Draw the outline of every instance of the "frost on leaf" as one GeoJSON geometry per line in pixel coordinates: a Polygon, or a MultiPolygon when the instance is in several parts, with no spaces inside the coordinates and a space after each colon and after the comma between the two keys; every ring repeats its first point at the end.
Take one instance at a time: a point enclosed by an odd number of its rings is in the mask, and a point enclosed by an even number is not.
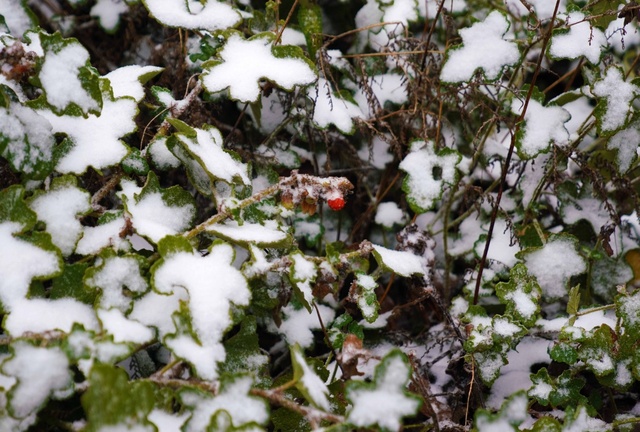
{"type": "Polygon", "coordinates": [[[358,427],[372,427],[377,425],[384,430],[390,430],[395,431],[400,429],[402,417],[414,415],[420,406],[420,399],[405,390],[411,374],[409,363],[405,355],[400,350],[394,350],[385,356],[375,370],[373,382],[369,383],[352,381],[347,383],[346,396],[352,405],[347,415],[347,421],[358,427]]]}
{"type": "Polygon", "coordinates": [[[435,151],[433,142],[415,141],[411,144],[411,150],[400,164],[399,168],[407,173],[402,186],[403,190],[407,193],[407,199],[412,209],[418,213],[424,213],[433,207],[436,201],[442,196],[444,185],[454,183],[456,179],[456,168],[461,159],[461,155],[454,150],[446,148],[438,152],[435,151]]]}
{"type": "Polygon", "coordinates": [[[143,0],[143,3],[149,11],[152,16],[163,24],[172,27],[179,27],[189,29],[195,29],[212,31],[225,29],[233,27],[239,22],[241,18],[239,13],[231,6],[225,3],[214,0],[207,0],[203,1],[193,0],[143,0]]]}
{"type": "Polygon", "coordinates": [[[589,20],[585,19],[584,13],[576,12],[572,12],[566,17],[566,21],[569,26],[569,30],[561,29],[554,31],[554,35],[551,40],[551,44],[549,48],[549,54],[554,57],[560,59],[562,58],[573,59],[583,56],[593,64],[597,64],[600,60],[601,52],[608,44],[604,33],[600,30],[592,26],[589,20]]]}
{"type": "Polygon", "coordinates": [[[640,88],[633,84],[625,81],[622,71],[615,67],[611,67],[607,70],[603,79],[596,82],[593,86],[593,94],[600,98],[596,107],[595,114],[598,124],[598,129],[599,133],[610,134],[626,125],[629,121],[634,112],[632,105],[632,101],[640,94],[640,88]]]}
{"type": "Polygon", "coordinates": [[[97,169],[105,168],[119,163],[128,153],[128,147],[119,139],[135,131],[136,127],[134,119],[138,112],[136,102],[129,98],[113,99],[106,92],[104,98],[102,110],[99,115],[91,114],[87,117],[66,115],[58,116],[48,110],[40,110],[39,114],[47,118],[53,127],[54,132],[67,134],[68,138],[66,150],[58,162],[56,170],[61,173],[83,173],[91,166],[97,169]]]}
{"type": "Polygon", "coordinates": [[[478,69],[482,69],[486,78],[491,81],[497,79],[504,68],[517,62],[521,58],[516,43],[505,41],[503,37],[511,25],[504,15],[494,10],[484,21],[475,24],[469,28],[460,30],[460,35],[463,41],[462,46],[448,51],[447,60],[442,68],[440,77],[442,81],[455,83],[470,80],[478,69]]]}
{"type": "Polygon", "coordinates": [[[100,110],[102,103],[102,98],[98,82],[99,76],[89,63],[89,53],[76,39],[63,39],[60,34],[49,35],[41,34],[40,39],[45,55],[38,77],[48,104],[59,115],[70,109],[77,115],[85,115],[89,113],[97,114],[100,110]]]}
{"type": "Polygon", "coordinates": [[[330,404],[328,398],[329,390],[322,379],[318,376],[307,362],[303,353],[299,345],[293,345],[291,348],[291,357],[294,377],[293,378],[296,382],[296,386],[309,402],[316,407],[326,411],[330,411],[330,404]]]}
{"type": "Polygon", "coordinates": [[[15,171],[23,173],[29,177],[38,178],[45,178],[53,170],[52,153],[55,142],[51,124],[31,108],[23,106],[16,102],[10,102],[8,107],[0,107],[0,155],[7,160],[15,171]]]}
{"type": "MultiPolygon", "coordinates": [[[[517,136],[516,143],[519,155],[524,159],[529,159],[534,157],[541,153],[547,152],[550,144],[562,145],[567,143],[569,138],[569,134],[564,125],[572,117],[564,108],[557,106],[544,106],[539,102],[531,97],[524,118],[524,123],[517,136]]],[[[511,109],[514,113],[520,115],[524,106],[524,102],[515,98],[512,102],[511,109]]]]}
{"type": "Polygon", "coordinates": [[[300,48],[292,46],[273,46],[273,35],[269,33],[260,34],[248,40],[243,39],[239,34],[233,33],[228,39],[224,47],[219,54],[220,59],[205,64],[202,82],[207,91],[213,93],[229,88],[229,94],[232,99],[244,102],[256,102],[261,94],[260,80],[265,79],[286,90],[291,90],[297,85],[304,85],[312,83],[316,79],[316,75],[310,63],[304,56],[300,48]]]}
{"type": "Polygon", "coordinates": [[[229,184],[237,183],[247,185],[252,184],[248,175],[248,167],[232,152],[223,148],[224,140],[219,130],[213,127],[209,127],[205,129],[195,129],[177,120],[170,120],[171,124],[180,131],[171,136],[167,143],[168,148],[185,166],[192,184],[203,194],[210,195],[215,181],[222,180],[229,184]]]}
{"type": "Polygon", "coordinates": [[[167,189],[162,189],[155,174],[151,171],[143,188],[139,188],[133,181],[125,180],[121,182],[122,191],[120,195],[130,216],[133,227],[137,233],[156,243],[166,236],[181,233],[190,226],[195,216],[195,204],[191,195],[179,186],[173,186],[167,189]]]}
{"type": "Polygon", "coordinates": [[[2,372],[8,376],[16,377],[17,382],[9,391],[9,411],[15,418],[25,418],[37,410],[49,397],[60,398],[68,396],[72,382],[69,367],[69,362],[65,354],[57,347],[46,348],[42,347],[35,347],[25,342],[19,341],[12,345],[14,356],[2,364],[2,372]]]}
{"type": "Polygon", "coordinates": [[[91,211],[90,196],[88,192],[77,187],[77,180],[73,177],[59,177],[54,180],[50,189],[44,193],[38,194],[30,202],[31,209],[35,211],[39,220],[45,222],[47,231],[51,236],[53,242],[61,251],[64,257],[72,254],[78,241],[82,235],[83,228],[78,217],[91,211]]]}
{"type": "Polygon", "coordinates": [[[524,260],[529,274],[535,276],[545,298],[554,299],[564,297],[568,292],[567,286],[571,277],[583,273],[587,268],[584,258],[577,251],[577,240],[569,235],[556,235],[550,237],[545,245],[540,248],[530,248],[519,253],[518,257],[524,260]]]}
{"type": "Polygon", "coordinates": [[[248,306],[251,295],[245,277],[232,265],[234,258],[234,249],[226,243],[216,243],[212,246],[208,255],[203,256],[193,251],[187,240],[177,237],[167,237],[158,245],[163,258],[152,267],[153,284],[158,293],[171,294],[180,289],[185,289],[188,294],[187,306],[192,334],[186,333],[165,338],[166,344],[179,356],[193,364],[198,374],[204,379],[213,380],[217,375],[216,363],[225,361],[226,354],[222,341],[225,331],[231,324],[232,304],[239,306],[248,306]]]}
{"type": "MultiPolygon", "coordinates": [[[[246,375],[242,375],[222,380],[220,393],[215,396],[201,391],[189,390],[180,392],[180,399],[184,404],[192,409],[193,413],[182,430],[186,432],[195,432],[210,430],[208,426],[216,421],[217,413],[225,412],[228,416],[234,429],[244,425],[248,426],[265,425],[269,418],[268,406],[266,401],[249,394],[253,381],[251,377],[246,375]]],[[[211,430],[232,430],[228,428],[215,428],[211,430]]]]}

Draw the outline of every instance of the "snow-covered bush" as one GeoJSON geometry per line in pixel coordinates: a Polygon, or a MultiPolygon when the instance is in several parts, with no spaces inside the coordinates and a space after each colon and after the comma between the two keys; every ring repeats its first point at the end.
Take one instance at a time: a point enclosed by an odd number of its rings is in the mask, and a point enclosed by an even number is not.
{"type": "Polygon", "coordinates": [[[392,0],[344,1],[92,0],[0,1],[0,389],[0,430],[177,431],[232,430],[585,430],[632,429],[640,420],[640,233],[637,156],[640,139],[638,4],[619,0],[392,0]]]}

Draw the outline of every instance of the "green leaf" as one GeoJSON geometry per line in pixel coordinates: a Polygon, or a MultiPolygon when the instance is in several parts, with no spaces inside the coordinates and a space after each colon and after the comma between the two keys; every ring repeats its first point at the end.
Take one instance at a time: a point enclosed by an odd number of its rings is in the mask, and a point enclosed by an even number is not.
{"type": "Polygon", "coordinates": [[[63,273],[52,280],[52,285],[49,291],[49,298],[53,299],[68,298],[73,298],[86,304],[93,305],[97,295],[97,291],[88,287],[83,283],[83,279],[85,272],[89,267],[88,263],[79,262],[71,264],[66,263],[63,269],[63,273]]]}
{"type": "Polygon", "coordinates": [[[230,338],[224,342],[225,349],[227,353],[226,358],[224,363],[220,364],[219,369],[221,373],[232,374],[236,374],[242,372],[253,372],[256,378],[261,380],[260,384],[264,385],[268,385],[270,381],[268,372],[269,358],[261,349],[259,343],[256,316],[248,315],[241,321],[239,331],[230,338]]]}
{"type": "Polygon", "coordinates": [[[535,422],[529,432],[562,432],[562,426],[558,420],[553,417],[545,416],[540,418],[535,422]]]}
{"type": "Polygon", "coordinates": [[[570,405],[574,406],[580,403],[586,403],[588,399],[580,393],[586,382],[582,377],[572,377],[572,370],[565,370],[561,375],[556,378],[552,378],[549,374],[546,368],[541,368],[537,373],[531,375],[532,385],[528,392],[529,396],[535,398],[538,403],[545,406],[550,406],[554,408],[561,407],[565,407],[570,405]]]}
{"type": "Polygon", "coordinates": [[[569,294],[567,305],[567,313],[575,318],[575,316],[578,312],[580,304],[580,296],[581,298],[580,290],[580,286],[576,285],[570,289],[569,294]]]}
{"type": "Polygon", "coordinates": [[[574,365],[578,359],[578,353],[575,347],[574,347],[565,341],[559,341],[554,344],[549,351],[549,354],[552,360],[570,365],[574,365]]]}
{"type": "Polygon", "coordinates": [[[301,30],[304,34],[310,58],[315,59],[317,50],[321,47],[322,42],[321,38],[322,30],[322,9],[316,4],[311,4],[308,2],[303,2],[307,4],[299,8],[297,16],[299,25],[301,30]]]}
{"type": "Polygon", "coordinates": [[[349,381],[346,386],[346,397],[351,403],[351,407],[347,415],[347,422],[358,427],[372,427],[377,426],[382,430],[399,430],[402,423],[401,418],[415,414],[421,404],[421,399],[405,390],[411,374],[410,364],[405,354],[395,348],[387,354],[375,368],[374,377],[371,383],[353,381],[349,381]],[[379,400],[384,400],[388,402],[381,405],[379,400]]]}
{"type": "Polygon", "coordinates": [[[29,208],[25,202],[24,197],[24,188],[20,185],[13,185],[0,191],[0,222],[16,222],[22,225],[22,232],[29,230],[35,226],[37,219],[36,213],[29,208]]]}
{"type": "Polygon", "coordinates": [[[312,290],[312,285],[317,276],[317,267],[312,261],[305,259],[304,255],[301,252],[297,251],[289,255],[289,256],[293,265],[290,266],[290,275],[289,277],[294,287],[294,292],[296,297],[305,308],[310,312],[312,311],[312,305],[315,301],[312,290]]]}
{"type": "Polygon", "coordinates": [[[88,378],[89,385],[87,391],[81,396],[81,403],[87,415],[87,431],[97,431],[104,427],[131,424],[151,425],[145,418],[153,409],[155,400],[153,384],[147,381],[129,382],[127,374],[124,370],[108,364],[95,363],[92,368],[88,378]]]}
{"type": "Polygon", "coordinates": [[[607,324],[602,324],[589,334],[589,335],[579,347],[578,352],[579,359],[583,361],[588,369],[589,369],[599,378],[614,374],[616,370],[614,355],[616,351],[614,339],[618,339],[615,333],[607,324]]]}
{"type": "Polygon", "coordinates": [[[616,20],[616,12],[621,4],[625,4],[626,0],[599,0],[597,1],[588,2],[587,6],[585,9],[593,18],[589,20],[590,24],[604,31],[605,31],[612,22],[616,20]],[[615,13],[610,13],[612,11],[615,13]]]}

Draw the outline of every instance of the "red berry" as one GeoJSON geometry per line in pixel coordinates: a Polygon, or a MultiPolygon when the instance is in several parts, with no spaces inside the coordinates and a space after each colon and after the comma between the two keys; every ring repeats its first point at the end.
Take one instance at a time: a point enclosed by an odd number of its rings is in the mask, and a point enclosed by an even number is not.
{"type": "Polygon", "coordinates": [[[345,200],[341,197],[336,197],[338,198],[329,199],[327,202],[330,208],[335,211],[339,211],[343,209],[345,205],[345,200]]]}

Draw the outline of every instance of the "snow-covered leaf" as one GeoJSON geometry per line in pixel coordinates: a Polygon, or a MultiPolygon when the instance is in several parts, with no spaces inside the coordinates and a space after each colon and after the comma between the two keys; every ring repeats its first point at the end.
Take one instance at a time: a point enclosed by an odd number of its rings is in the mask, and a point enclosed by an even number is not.
{"type": "Polygon", "coordinates": [[[579,12],[572,12],[565,17],[569,29],[561,29],[555,30],[551,42],[549,49],[549,54],[553,57],[560,59],[564,58],[573,59],[583,56],[591,63],[595,64],[599,63],[602,51],[607,45],[607,41],[603,32],[599,29],[593,27],[589,20],[585,19],[585,15],[579,12]]]}
{"type": "MultiPolygon", "coordinates": [[[[571,117],[569,113],[564,108],[557,106],[544,106],[537,100],[531,97],[524,118],[524,122],[519,134],[516,138],[516,144],[518,152],[522,159],[530,159],[549,150],[550,144],[563,145],[568,142],[569,135],[564,125],[571,117]]],[[[513,99],[511,108],[514,113],[520,115],[524,104],[522,100],[513,99]]]]}
{"type": "Polygon", "coordinates": [[[293,265],[290,268],[290,279],[295,288],[298,299],[310,313],[312,310],[312,306],[315,300],[312,291],[312,285],[317,276],[317,266],[311,261],[306,259],[302,253],[298,252],[289,255],[293,265]]]}
{"type": "Polygon", "coordinates": [[[20,172],[31,178],[44,178],[53,170],[53,160],[52,155],[55,142],[51,124],[34,110],[17,102],[11,102],[7,108],[0,106],[0,155],[7,160],[15,171],[20,172]]]}
{"type": "Polygon", "coordinates": [[[234,27],[240,20],[240,14],[231,6],[217,0],[206,0],[202,2],[195,0],[143,0],[143,3],[149,11],[152,16],[163,24],[172,27],[179,27],[189,29],[214,31],[234,27]]]}
{"type": "Polygon", "coordinates": [[[606,70],[604,78],[594,83],[592,93],[600,98],[597,105],[594,113],[598,122],[598,132],[607,135],[615,132],[628,124],[634,111],[632,106],[632,102],[640,93],[640,87],[632,83],[625,81],[622,71],[616,67],[611,67],[606,70]]]}
{"type": "Polygon", "coordinates": [[[413,210],[418,213],[423,213],[431,209],[442,195],[445,184],[453,184],[457,177],[456,169],[462,157],[457,151],[447,148],[436,152],[433,142],[415,141],[411,144],[411,150],[400,164],[399,168],[407,173],[402,186],[407,195],[408,202],[413,210]]]}
{"type": "Polygon", "coordinates": [[[497,79],[504,68],[518,62],[520,58],[520,53],[515,43],[504,40],[504,36],[508,31],[510,24],[505,15],[497,11],[492,11],[485,20],[465,29],[460,30],[460,35],[463,41],[462,46],[448,51],[447,58],[440,75],[442,81],[455,83],[456,82],[469,81],[477,70],[481,68],[488,81],[497,79]]]}
{"type": "MultiPolygon", "coordinates": [[[[114,70],[103,77],[109,80],[113,91],[113,97],[117,99],[123,97],[130,97],[134,99],[139,103],[144,98],[144,89],[143,85],[158,74],[163,71],[163,68],[152,66],[146,66],[133,65],[122,67],[114,70]]],[[[105,0],[109,2],[114,0],[105,0]]]]}
{"type": "Polygon", "coordinates": [[[312,65],[304,56],[300,48],[293,46],[273,46],[273,33],[264,33],[247,40],[243,39],[238,33],[232,33],[227,40],[225,45],[219,54],[220,60],[213,61],[204,65],[205,71],[202,77],[202,82],[206,90],[213,93],[229,88],[229,94],[232,99],[244,102],[256,102],[261,93],[260,80],[265,79],[286,90],[291,90],[296,86],[309,84],[316,80],[316,75],[312,65]]]}
{"type": "MultiPolygon", "coordinates": [[[[104,93],[102,109],[99,115],[91,114],[86,117],[63,114],[59,116],[46,109],[41,109],[37,112],[47,119],[51,124],[55,133],[60,133],[68,135],[68,143],[56,166],[56,170],[61,173],[84,173],[90,166],[99,169],[105,168],[119,163],[128,153],[128,147],[119,139],[135,131],[136,127],[134,119],[138,112],[136,102],[130,98],[124,98],[116,99],[112,98],[107,85],[104,93]]],[[[107,83],[106,79],[103,83],[107,83]]]]}
{"type": "Polygon", "coordinates": [[[378,318],[378,311],[380,307],[375,290],[379,286],[375,279],[371,276],[363,273],[358,273],[350,291],[350,296],[354,298],[363,316],[367,322],[372,323],[378,318]]]}
{"type": "Polygon", "coordinates": [[[51,236],[53,242],[61,251],[65,257],[70,255],[74,250],[78,241],[82,235],[83,228],[78,217],[86,214],[91,211],[90,197],[89,193],[77,187],[77,181],[75,177],[69,176],[55,178],[48,192],[35,194],[29,204],[30,208],[36,212],[38,219],[46,223],[46,230],[51,236]]]}
{"type": "Polygon", "coordinates": [[[307,362],[300,346],[296,344],[291,347],[291,358],[293,370],[293,378],[296,382],[296,387],[305,397],[311,404],[318,408],[328,411],[330,410],[330,404],[328,398],[329,390],[322,379],[316,374],[307,362]]]}
{"type": "Polygon", "coordinates": [[[222,180],[230,184],[237,183],[247,185],[251,184],[246,164],[242,163],[234,153],[223,148],[223,139],[219,130],[213,127],[209,127],[205,129],[194,129],[177,120],[170,120],[172,126],[182,128],[168,140],[167,145],[177,158],[181,160],[187,169],[191,183],[202,193],[209,196],[212,192],[214,181],[222,180]]]}
{"type": "Polygon", "coordinates": [[[506,432],[519,430],[518,426],[528,418],[527,407],[528,403],[528,399],[525,393],[521,391],[510,396],[508,400],[504,402],[499,412],[494,414],[482,409],[477,412],[475,416],[474,422],[476,430],[481,431],[487,431],[498,430],[506,432]]]}
{"type": "Polygon", "coordinates": [[[222,380],[221,388],[219,394],[215,396],[200,391],[188,390],[180,392],[180,400],[194,411],[183,429],[186,432],[197,432],[207,430],[217,413],[223,411],[227,413],[234,427],[248,426],[265,425],[269,418],[268,405],[265,401],[248,393],[253,381],[251,377],[246,375],[242,375],[222,380]]]}
{"type": "Polygon", "coordinates": [[[535,278],[529,275],[526,268],[523,263],[519,263],[511,269],[509,282],[503,282],[496,285],[496,294],[506,306],[506,313],[509,314],[526,326],[531,326],[535,323],[539,316],[540,308],[540,300],[542,292],[535,278]]]}
{"type": "Polygon", "coordinates": [[[578,242],[574,237],[564,234],[550,236],[543,248],[529,248],[518,253],[518,257],[524,260],[528,273],[535,276],[545,299],[556,299],[565,296],[568,292],[568,284],[571,277],[583,273],[587,268],[584,258],[577,252],[578,242]]]}
{"type": "Polygon", "coordinates": [[[121,184],[122,190],[120,196],[124,203],[127,211],[130,215],[133,228],[141,235],[157,244],[165,236],[181,233],[191,225],[195,215],[195,203],[191,195],[178,185],[165,189],[161,188],[157,176],[151,171],[143,188],[139,188],[133,181],[122,180],[121,184]]]}
{"type": "Polygon", "coordinates": [[[373,254],[378,264],[391,271],[401,276],[408,277],[415,275],[421,275],[426,273],[426,263],[423,263],[419,257],[408,251],[397,251],[388,249],[378,245],[373,245],[373,254]]]}
{"type": "Polygon", "coordinates": [[[312,120],[319,128],[326,129],[332,124],[341,131],[345,133],[350,134],[354,132],[354,118],[364,118],[365,116],[360,108],[354,103],[342,97],[332,90],[331,86],[327,80],[323,78],[319,78],[315,87],[310,87],[307,91],[307,97],[314,102],[312,120]]]}
{"type": "Polygon", "coordinates": [[[378,366],[376,366],[374,380],[370,383],[351,381],[347,383],[346,395],[351,403],[351,408],[347,414],[347,421],[357,427],[370,427],[377,426],[384,430],[396,431],[400,428],[402,418],[415,414],[420,406],[420,399],[405,390],[407,384],[411,374],[409,363],[405,355],[400,350],[393,350],[383,358],[378,366]]]}
{"type": "Polygon", "coordinates": [[[231,324],[232,305],[245,306],[249,304],[251,294],[245,279],[239,271],[231,265],[234,259],[234,249],[226,243],[215,243],[207,255],[203,256],[193,250],[186,239],[169,236],[160,242],[159,249],[163,258],[152,267],[152,279],[154,287],[159,293],[168,294],[174,293],[178,288],[187,290],[189,298],[187,304],[193,335],[184,334],[165,340],[174,353],[193,364],[198,375],[206,379],[214,379],[217,375],[217,363],[224,361],[226,356],[222,340],[225,331],[231,324]]]}

